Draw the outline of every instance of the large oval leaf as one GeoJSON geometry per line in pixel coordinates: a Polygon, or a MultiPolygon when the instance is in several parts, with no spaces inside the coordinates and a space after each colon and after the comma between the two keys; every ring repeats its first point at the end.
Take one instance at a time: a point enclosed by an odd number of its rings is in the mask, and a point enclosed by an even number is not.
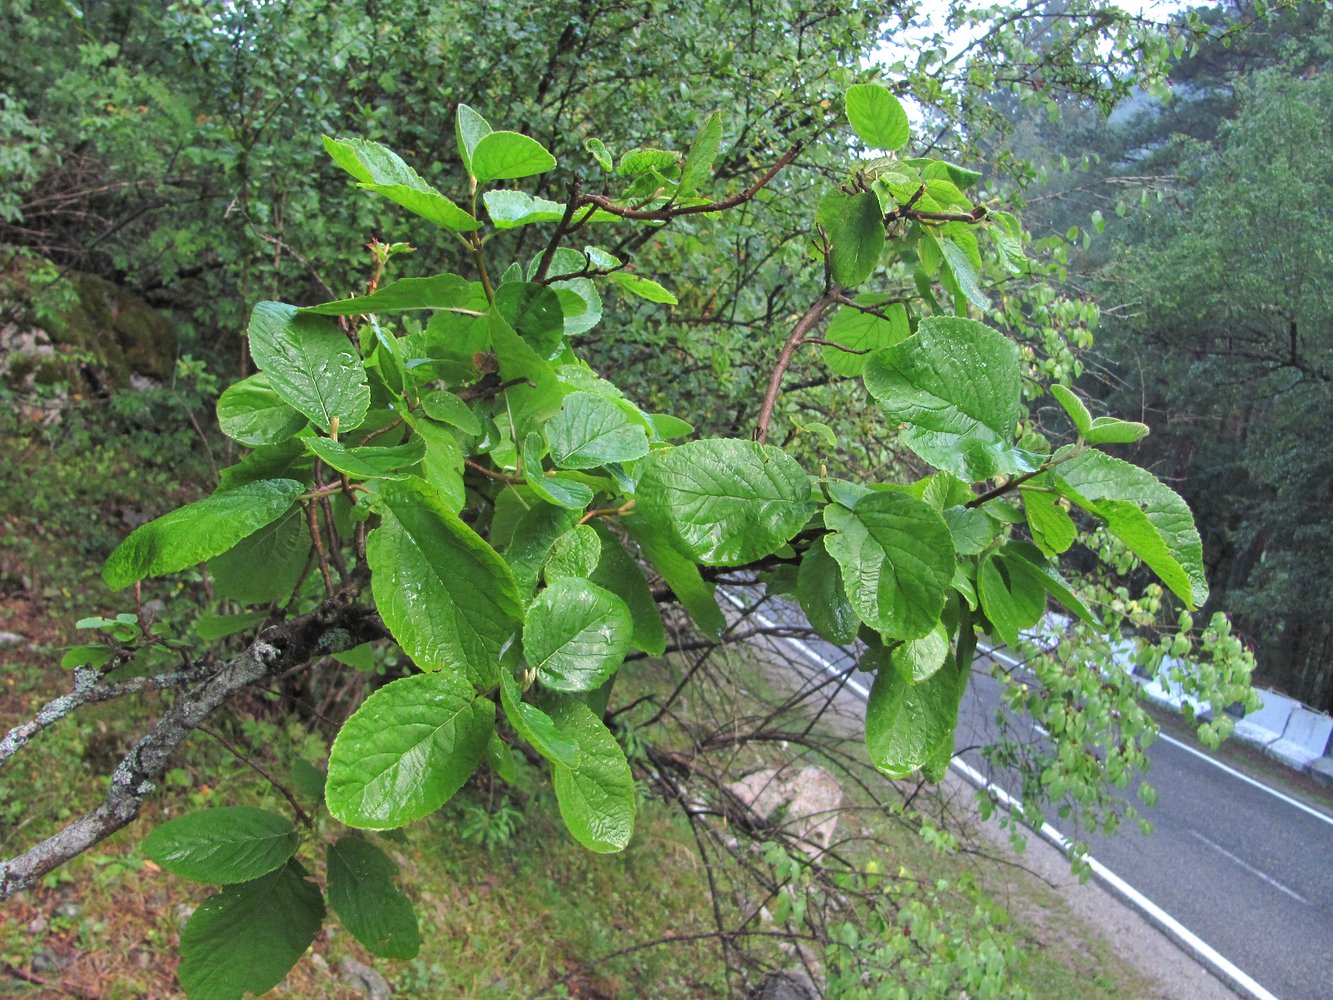
{"type": "Polygon", "coordinates": [[[325,135],[323,143],[331,158],[359,182],[361,187],[378,193],[431,222],[453,231],[466,232],[481,228],[481,222],[459,207],[427,182],[411,167],[396,154],[380,144],[364,139],[335,139],[325,135]]]}
{"type": "Polygon", "coordinates": [[[825,538],[828,551],[840,565],[848,598],[861,621],[888,637],[905,641],[927,635],[939,620],[953,576],[955,560],[951,534],[940,514],[927,504],[903,493],[885,492],[864,496],[852,510],[832,504],[825,509],[825,521],[835,533],[825,538]]]}
{"type": "Polygon", "coordinates": [[[870,355],[864,371],[865,385],[892,424],[906,424],[900,439],[924,460],[971,483],[998,475],[1032,471],[1035,459],[1014,445],[1017,422],[1021,414],[1021,369],[1017,347],[1003,335],[979,322],[955,317],[928,317],[920,322],[916,335],[870,355]]]}
{"type": "Polygon", "coordinates": [[[629,650],[634,626],[630,610],[621,599],[584,579],[564,577],[556,580],[538,595],[529,609],[523,631],[524,654],[542,683],[553,690],[575,692],[595,690],[613,675],[629,650]]]}
{"type": "Polygon", "coordinates": [[[329,438],[311,437],[305,440],[306,448],[331,468],[355,479],[402,479],[408,475],[407,470],[416,466],[426,457],[427,445],[421,436],[415,436],[404,444],[393,446],[368,446],[349,448],[329,438]]]}
{"type": "Polygon", "coordinates": [[[908,116],[898,99],[884,86],[872,83],[848,87],[845,100],[848,119],[858,136],[869,146],[888,151],[895,151],[906,145],[910,137],[910,128],[908,116]]]}
{"type": "Polygon", "coordinates": [[[109,555],[103,568],[103,579],[112,590],[119,590],[147,577],[175,572],[223,553],[240,541],[281,516],[289,509],[304,489],[301,483],[287,479],[274,479],[250,483],[230,490],[220,491],[204,499],[180,508],[136,529],[109,555]]]}
{"type": "Polygon", "coordinates": [[[278,443],[289,439],[306,424],[306,417],[288,405],[271,386],[266,375],[261,372],[233,384],[220,395],[215,411],[223,434],[242,444],[253,447],[278,443]]]}
{"type": "Polygon", "coordinates": [[[304,869],[294,860],[262,878],[228,887],[199,905],[180,934],[181,961],[178,974],[182,989],[190,1000],[241,1000],[245,994],[262,994],[280,982],[313,941],[322,924],[325,910],[319,889],[307,879],[304,869]]]}
{"type": "Polygon", "coordinates": [[[478,697],[468,680],[449,672],[413,675],[393,682],[373,693],[346,722],[334,742],[330,756],[325,800],[333,816],[349,826],[371,829],[400,827],[437,809],[463,786],[484,753],[494,724],[494,703],[478,697]]]}
{"type": "Polygon", "coordinates": [[[566,396],[558,413],[546,423],[546,432],[553,462],[559,467],[569,469],[590,469],[612,462],[626,462],[641,458],[649,453],[649,442],[643,424],[633,422],[613,400],[593,393],[580,391],[566,396]]]}
{"type": "Polygon", "coordinates": [[[552,709],[551,716],[559,730],[577,745],[577,758],[573,768],[553,763],[553,783],[562,817],[573,836],[585,847],[597,853],[617,852],[627,846],[632,835],[636,800],[633,776],[623,751],[601,719],[579,700],[565,699],[552,709]]]}
{"type": "Polygon", "coordinates": [[[856,637],[861,624],[848,599],[839,564],[828,554],[825,538],[820,537],[812,544],[803,557],[797,576],[797,595],[801,608],[817,632],[826,640],[838,645],[850,644],[856,637]]]}
{"type": "Polygon", "coordinates": [[[344,836],[326,849],[328,902],[343,925],[356,939],[375,954],[389,958],[411,959],[418,954],[421,945],[417,918],[410,901],[392,882],[398,870],[396,865],[377,847],[355,836],[344,836]]]}
{"type": "Polygon", "coordinates": [[[813,511],[809,479],[798,463],[780,449],[755,442],[732,439],[706,439],[655,452],[643,460],[637,498],[640,515],[670,532],[697,561],[709,565],[740,565],[769,555],[795,535],[804,525],[813,511]]]}
{"type": "Polygon", "coordinates": [[[296,829],[288,818],[263,810],[247,807],[221,807],[196,811],[159,825],[143,841],[143,852],[161,867],[183,878],[218,885],[234,884],[258,878],[282,866],[295,852],[298,842],[296,829]]]}
{"type": "Polygon", "coordinates": [[[486,133],[476,143],[471,152],[471,171],[480,185],[495,180],[517,179],[546,172],[556,167],[556,159],[536,140],[518,133],[500,130],[486,133]]]}
{"type": "Polygon", "coordinates": [[[895,779],[904,778],[929,763],[939,754],[952,748],[960,693],[960,672],[948,661],[921,683],[911,684],[885,661],[876,674],[866,709],[866,743],[871,761],[880,771],[895,779]]]}
{"type": "Polygon", "coordinates": [[[364,365],[349,341],[329,320],[318,316],[300,314],[296,307],[278,302],[259,302],[252,312],[247,331],[252,355],[276,394],[326,432],[331,432],[334,418],[342,431],[353,430],[364,420],[371,399],[364,365]]]}
{"type": "Polygon", "coordinates": [[[823,360],[835,373],[848,377],[859,377],[864,370],[868,354],[852,352],[868,352],[900,342],[910,336],[910,331],[906,309],[901,303],[878,303],[883,296],[864,295],[856,297],[858,304],[876,308],[881,315],[861,310],[849,305],[842,306],[829,323],[825,336],[830,343],[823,348],[823,360]]]}
{"type": "Polygon", "coordinates": [[[381,616],[396,640],[422,669],[451,669],[481,687],[494,685],[499,651],[522,618],[522,607],[513,575],[497,552],[453,513],[443,495],[418,479],[384,483],[378,499],[383,521],[367,538],[367,560],[372,572],[372,590],[381,616]]]}
{"type": "Polygon", "coordinates": [[[374,314],[384,314],[427,309],[457,309],[469,306],[474,298],[473,283],[458,275],[447,273],[436,275],[401,279],[387,284],[368,295],[332,301],[315,306],[302,308],[300,313],[333,316],[352,316],[374,314]]]}
{"type": "Polygon", "coordinates": [[[501,671],[500,683],[501,703],[506,716],[517,732],[521,736],[544,757],[553,763],[562,764],[568,767],[576,767],[578,762],[578,746],[574,740],[557,728],[550,716],[537,706],[524,701],[517,683],[507,671],[501,671]]]}
{"type": "Polygon", "coordinates": [[[877,266],[885,243],[884,218],[878,197],[872,191],[850,196],[836,190],[825,195],[817,209],[816,220],[829,241],[829,265],[833,280],[849,288],[864,282],[877,266]]]}

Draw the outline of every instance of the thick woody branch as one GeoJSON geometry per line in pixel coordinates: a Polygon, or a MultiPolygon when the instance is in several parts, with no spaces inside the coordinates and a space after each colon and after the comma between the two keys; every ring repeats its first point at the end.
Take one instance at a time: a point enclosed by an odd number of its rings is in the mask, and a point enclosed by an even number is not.
{"type": "Polygon", "coordinates": [[[184,691],[148,734],[140,740],[113,772],[106,797],[102,804],[34,847],[0,864],[0,901],[33,885],[45,875],[129,824],[137,817],[144,800],[155,790],[166,770],[171,756],[213,711],[247,688],[317,657],[338,652],[387,635],[375,611],[354,604],[362,581],[357,581],[334,594],[313,612],[264,630],[244,652],[221,666],[194,688],[184,691]]]}
{"type": "Polygon", "coordinates": [[[843,290],[833,285],[799,320],[786,341],[774,370],[759,413],[754,439],[761,443],[765,441],[772,415],[785,373],[795,352],[828,309],[839,302],[843,290]]]}

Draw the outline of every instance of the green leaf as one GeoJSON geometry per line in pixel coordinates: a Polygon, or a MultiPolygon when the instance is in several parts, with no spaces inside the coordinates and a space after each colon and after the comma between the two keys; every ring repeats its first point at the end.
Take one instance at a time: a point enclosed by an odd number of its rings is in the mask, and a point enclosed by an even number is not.
{"type": "Polygon", "coordinates": [[[546,423],[546,432],[553,462],[559,467],[569,469],[590,469],[613,462],[631,461],[649,454],[649,442],[643,426],[631,421],[615,402],[603,396],[581,391],[572,393],[564,398],[560,411],[546,423]]]}
{"type": "Polygon", "coordinates": [[[334,817],[348,826],[375,830],[399,827],[435,811],[464,785],[484,753],[494,725],[494,703],[476,695],[471,684],[460,675],[444,671],[401,678],[372,693],[344,724],[331,749],[325,802],[334,817]]]}
{"type": "Polygon", "coordinates": [[[905,642],[893,649],[891,655],[892,667],[910,684],[918,684],[931,678],[947,662],[950,650],[947,630],[941,622],[923,637],[905,642]]]}
{"type": "Polygon", "coordinates": [[[1094,419],[1084,436],[1088,444],[1093,445],[1132,443],[1136,442],[1147,436],[1150,430],[1146,424],[1105,416],[1094,419]]]}
{"type": "Polygon", "coordinates": [[[473,148],[471,158],[471,171],[480,185],[499,180],[518,179],[547,172],[556,166],[556,160],[539,142],[529,137],[510,131],[492,131],[481,137],[473,148]]]}
{"type": "Polygon", "coordinates": [[[893,639],[915,639],[926,635],[940,620],[946,596],[954,575],[955,554],[949,529],[939,513],[926,503],[902,493],[885,492],[864,496],[851,511],[833,504],[824,509],[825,522],[836,533],[826,538],[827,549],[841,567],[844,584],[853,609],[866,625],[893,639]]]}
{"type": "Polygon", "coordinates": [[[971,304],[982,311],[991,309],[991,302],[980,287],[976,269],[968,257],[953,239],[941,236],[938,241],[943,256],[959,288],[971,304]]]}
{"type": "Polygon", "coordinates": [[[802,559],[797,580],[797,596],[801,607],[812,625],[823,638],[836,645],[847,645],[855,640],[861,624],[847,597],[840,566],[830,555],[826,547],[826,538],[821,536],[809,548],[802,559]]]}
{"type": "Polygon", "coordinates": [[[278,984],[311,945],[322,924],[325,910],[319,889],[307,879],[304,869],[293,860],[262,878],[230,886],[199,905],[180,933],[179,983],[189,1000],[241,1000],[246,993],[260,995],[278,984]]]}
{"type": "Polygon", "coordinates": [[[425,456],[420,467],[420,474],[424,480],[437,490],[445,500],[447,508],[453,513],[459,513],[467,502],[466,490],[463,480],[464,458],[462,449],[454,431],[427,420],[415,419],[411,424],[417,438],[425,445],[425,456]]]}
{"type": "Polygon", "coordinates": [[[629,609],[621,599],[584,579],[565,577],[556,580],[540,593],[529,608],[523,631],[523,646],[526,659],[537,671],[538,679],[549,689],[565,692],[595,691],[615,673],[629,649],[634,622],[629,609]]]}
{"type": "Polygon", "coordinates": [[[909,683],[898,670],[883,666],[876,674],[866,709],[866,745],[871,761],[881,772],[894,779],[906,778],[953,744],[961,682],[967,673],[958,671],[950,662],[919,683],[909,683]]]}
{"type": "Polygon", "coordinates": [[[572,767],[576,766],[578,761],[578,745],[574,739],[557,728],[548,714],[535,705],[522,700],[522,694],[509,671],[502,671],[500,678],[501,704],[506,715],[516,732],[544,757],[552,763],[572,767]]]}
{"type": "Polygon", "coordinates": [[[488,315],[487,323],[502,378],[506,383],[520,378],[524,382],[505,390],[504,396],[517,431],[516,440],[520,440],[535,425],[544,421],[559,410],[562,400],[560,386],[549,364],[528,342],[518,335],[498,310],[492,310],[488,315]]]}
{"type": "Polygon", "coordinates": [[[426,454],[426,444],[419,438],[414,438],[403,444],[389,447],[369,446],[350,448],[329,438],[312,437],[305,439],[306,447],[329,467],[352,478],[363,479],[401,479],[409,475],[408,471],[419,465],[426,454]]]}
{"type": "Polygon", "coordinates": [[[543,570],[544,578],[548,583],[566,577],[589,579],[594,572],[601,556],[601,538],[592,526],[585,524],[579,524],[558,537],[553,544],[543,570]]]}
{"type": "Polygon", "coordinates": [[[562,817],[575,839],[589,850],[599,853],[612,853],[624,849],[632,836],[636,798],[633,777],[623,751],[603,722],[586,705],[575,699],[563,699],[552,711],[551,716],[559,730],[577,745],[576,764],[571,767],[553,763],[553,783],[562,817]]]}
{"type": "Polygon", "coordinates": [[[465,170],[471,175],[473,153],[480,140],[493,131],[486,119],[467,105],[459,103],[456,114],[456,135],[458,148],[465,170]]]}
{"type": "Polygon", "coordinates": [[[601,139],[589,138],[584,142],[584,148],[590,153],[601,168],[608,173],[613,170],[613,157],[601,139]]]}
{"type": "MultiPolygon", "coordinates": [[[[905,306],[900,303],[889,303],[880,307],[883,317],[847,306],[841,307],[828,325],[824,339],[855,351],[871,351],[898,343],[911,335],[905,306]]],[[[835,373],[848,377],[859,377],[863,372],[867,358],[866,354],[850,353],[830,344],[822,349],[823,360],[835,373]]],[[[856,298],[858,304],[874,306],[882,296],[862,295],[856,298]]]]}
{"type": "Polygon", "coordinates": [[[410,901],[392,882],[399,869],[380,849],[358,837],[349,835],[328,846],[326,854],[328,902],[343,926],[363,945],[373,953],[387,958],[412,959],[419,953],[420,939],[417,918],[410,901]]]}
{"type": "Polygon", "coordinates": [[[649,419],[658,440],[667,441],[689,436],[694,432],[694,426],[670,414],[650,414],[649,419]]]}
{"type": "Polygon", "coordinates": [[[275,870],[286,863],[298,846],[297,832],[291,821],[284,817],[264,810],[246,807],[222,807],[195,811],[157,826],[142,842],[145,855],[163,868],[181,877],[210,884],[223,885],[250,881],[275,870]]]}
{"type": "Polygon", "coordinates": [[[446,273],[427,277],[405,278],[389,283],[368,295],[338,300],[300,309],[299,313],[329,316],[348,316],[395,313],[419,310],[460,309],[467,308],[473,301],[472,282],[455,274],[446,273]]]}
{"type": "Polygon", "coordinates": [[[1046,602],[1044,587],[1028,573],[1011,570],[1010,564],[993,553],[983,558],[978,571],[978,590],[981,606],[1000,638],[1012,649],[1018,649],[1019,632],[1036,624],[1045,610],[1046,602]]]}
{"type": "Polygon", "coordinates": [[[1080,437],[1085,437],[1092,425],[1092,416],[1082,401],[1072,390],[1061,384],[1053,384],[1048,388],[1052,395],[1061,405],[1073,423],[1077,432],[1080,437]]]}
{"type": "Polygon", "coordinates": [[[220,395],[216,409],[219,425],[224,434],[238,442],[252,447],[279,443],[290,438],[306,424],[306,418],[286,403],[271,387],[266,376],[261,372],[233,384],[220,395]]]}
{"type": "Polygon", "coordinates": [[[593,490],[584,482],[562,475],[544,475],[542,471],[540,438],[536,432],[530,432],[524,442],[523,455],[523,469],[526,483],[539,497],[554,505],[581,512],[588,506],[593,497],[593,490]]]}
{"type": "Polygon", "coordinates": [[[663,655],[666,640],[661,611],[638,564],[625,550],[619,538],[603,523],[595,522],[594,527],[601,541],[600,558],[590,578],[592,582],[623,599],[630,610],[633,621],[631,645],[653,656],[663,655]]]}
{"type": "Polygon", "coordinates": [[[989,546],[1000,530],[1000,525],[983,510],[958,505],[944,509],[941,513],[950,530],[955,550],[961,555],[976,555],[989,546]]]}
{"type": "Polygon", "coordinates": [[[1107,521],[1107,526],[1192,610],[1206,603],[1208,588],[1203,566],[1202,543],[1188,507],[1178,495],[1149,472],[1098,451],[1088,451],[1060,465],[1056,485],[1067,498],[1107,521]],[[1137,517],[1129,508],[1139,508],[1137,517]]]}
{"type": "Polygon", "coordinates": [[[653,171],[665,171],[675,168],[682,160],[681,154],[671,151],[649,148],[635,148],[624,154],[617,167],[617,175],[624,177],[635,176],[653,171]]]}
{"type": "Polygon", "coordinates": [[[520,593],[526,597],[535,590],[543,566],[556,539],[574,527],[579,519],[579,512],[540,501],[532,505],[519,519],[503,556],[514,576],[520,593]]]}
{"type": "Polygon", "coordinates": [[[796,461],[779,449],[755,442],[732,439],[704,439],[653,452],[641,462],[637,512],[645,518],[671,533],[691,556],[707,565],[741,565],[769,555],[795,535],[812,515],[809,479],[796,461]]]}
{"type": "Polygon", "coordinates": [[[1087,624],[1100,628],[1101,623],[1097,616],[1076,594],[1055,566],[1051,565],[1041,551],[1034,545],[1020,541],[1011,541],[1004,546],[1003,553],[1006,567],[1010,570],[1010,576],[1027,575],[1033,583],[1043,589],[1087,624]]]}
{"type": "Polygon", "coordinates": [[[865,384],[891,423],[908,424],[900,439],[925,461],[972,483],[998,475],[1028,472],[1034,468],[1033,458],[1012,442],[1021,410],[1021,366],[1017,347],[1003,335],[976,321],[951,317],[927,317],[920,322],[916,334],[898,344],[873,352],[865,366],[865,384]]]}
{"type": "Polygon", "coordinates": [[[519,775],[515,754],[498,733],[493,732],[488,743],[486,754],[487,763],[493,773],[509,784],[515,784],[519,779],[519,775]]]}
{"type": "MultiPolygon", "coordinates": [[[[195,623],[194,632],[201,639],[209,642],[246,631],[266,621],[269,616],[269,610],[260,611],[229,615],[221,615],[201,616],[195,623]]],[[[256,576],[265,575],[256,573],[256,576]]]]}
{"type": "Polygon", "coordinates": [[[296,307],[276,302],[259,302],[252,312],[247,331],[251,353],[279,397],[309,418],[324,432],[329,433],[336,417],[343,432],[349,431],[362,424],[369,406],[370,396],[364,365],[345,335],[325,318],[298,314],[296,307]]]}
{"type": "Polygon", "coordinates": [[[1076,539],[1077,529],[1067,510],[1061,505],[1059,496],[1055,493],[1037,489],[1021,489],[1024,510],[1033,540],[1048,557],[1058,555],[1068,550],[1076,539]]]}
{"type": "Polygon", "coordinates": [[[559,222],[563,218],[565,206],[557,202],[533,196],[525,192],[506,190],[492,190],[484,193],[482,197],[488,215],[497,230],[508,230],[531,224],[559,222]]]}
{"type": "Polygon", "coordinates": [[[834,189],[825,195],[818,206],[816,220],[829,240],[829,263],[833,279],[843,286],[852,287],[864,282],[877,267],[885,242],[883,215],[878,198],[872,191],[850,196],[834,189]]]}
{"type": "Polygon", "coordinates": [[[678,305],[678,300],[675,295],[656,281],[625,271],[616,271],[609,276],[612,281],[628,292],[638,297],[655,303],[671,305],[678,305]]]}
{"type": "Polygon", "coordinates": [[[302,484],[293,480],[278,479],[260,481],[224,491],[178,509],[136,529],[107,558],[102,575],[109,589],[119,590],[147,577],[158,576],[178,571],[221,554],[249,535],[282,516],[304,490],[302,484]]]}
{"type": "Polygon", "coordinates": [[[649,561],[705,636],[718,639],[726,625],[725,619],[716,601],[714,585],[703,580],[695,561],[682,552],[668,530],[646,523],[641,517],[626,520],[626,527],[649,561]]]}
{"type": "Polygon", "coordinates": [[[433,420],[439,421],[461,430],[464,434],[478,436],[482,434],[481,422],[466,402],[453,393],[441,389],[421,396],[420,402],[423,412],[433,420]]]}
{"type": "Polygon", "coordinates": [[[910,138],[910,127],[908,117],[900,102],[889,90],[881,85],[872,83],[852,86],[846,91],[846,109],[848,120],[857,134],[868,146],[888,151],[895,151],[906,145],[910,138]]]}
{"type": "Polygon", "coordinates": [[[480,228],[482,223],[462,209],[428,183],[396,154],[376,142],[358,139],[335,139],[325,136],[323,140],[326,149],[337,164],[353,176],[363,188],[378,193],[414,213],[444,228],[459,232],[467,232],[480,228]]]}
{"type": "Polygon", "coordinates": [[[518,281],[508,281],[500,286],[495,293],[494,307],[514,331],[527,342],[540,357],[549,358],[559,353],[563,345],[564,318],[559,298],[553,290],[541,284],[518,281]]]}
{"type": "Polygon", "coordinates": [[[722,115],[718,109],[709,114],[696,134],[681,166],[681,173],[676,192],[676,198],[683,198],[692,195],[698,187],[710,174],[722,140],[722,115]]]}
{"type": "Polygon", "coordinates": [[[494,549],[450,511],[443,496],[422,481],[385,482],[380,493],[382,524],[369,533],[366,557],[372,573],[372,588],[377,607],[389,631],[418,666],[428,670],[446,669],[468,678],[481,687],[494,684],[499,653],[522,619],[522,607],[515,581],[507,565],[494,549]]]}
{"type": "Polygon", "coordinates": [[[208,561],[207,566],[217,595],[245,604],[262,604],[289,598],[307,564],[311,541],[305,517],[300,507],[292,507],[285,514],[244,538],[227,550],[208,561]],[[256,572],[256,566],[263,566],[263,572],[256,572]]]}
{"type": "Polygon", "coordinates": [[[100,667],[107,663],[115,654],[116,650],[107,645],[94,643],[92,644],[77,644],[68,648],[60,660],[60,667],[67,670],[71,670],[81,667],[100,667]]]}

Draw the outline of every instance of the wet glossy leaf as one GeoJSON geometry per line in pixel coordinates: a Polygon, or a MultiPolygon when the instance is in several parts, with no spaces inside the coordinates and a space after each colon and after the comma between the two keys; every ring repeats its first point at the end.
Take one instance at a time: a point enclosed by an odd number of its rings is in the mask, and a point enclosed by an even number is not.
{"type": "Polygon", "coordinates": [[[328,846],[326,856],[328,901],[341,923],[356,939],[373,953],[387,958],[412,959],[419,953],[420,939],[417,918],[410,901],[392,882],[399,869],[380,849],[360,838],[348,835],[328,846]]]}
{"type": "Polygon", "coordinates": [[[220,807],[195,811],[159,825],[143,840],[143,853],[161,867],[181,877],[210,884],[221,885],[250,881],[279,868],[294,854],[298,844],[297,830],[288,818],[263,810],[247,807],[220,807]]]}
{"type": "Polygon", "coordinates": [[[562,734],[577,745],[576,763],[571,767],[553,763],[553,781],[559,807],[568,829],[583,846],[597,853],[610,853],[624,849],[632,837],[636,799],[633,777],[623,751],[603,722],[582,702],[563,698],[551,711],[551,717],[562,734]]]}

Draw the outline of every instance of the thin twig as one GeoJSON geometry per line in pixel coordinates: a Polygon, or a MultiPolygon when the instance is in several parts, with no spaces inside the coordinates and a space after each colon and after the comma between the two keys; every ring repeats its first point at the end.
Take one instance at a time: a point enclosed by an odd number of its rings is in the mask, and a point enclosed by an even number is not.
{"type": "Polygon", "coordinates": [[[217,741],[234,756],[261,776],[276,790],[285,797],[293,809],[297,821],[308,828],[313,825],[312,819],[287,788],[251,759],[239,750],[233,743],[216,731],[202,724],[198,724],[195,728],[217,741]]]}
{"type": "Polygon", "coordinates": [[[758,417],[754,438],[760,444],[765,441],[776,400],[781,388],[782,380],[794,353],[810,331],[830,307],[838,302],[842,290],[835,285],[829,287],[797,323],[784,345],[770,380],[758,417]]]}

